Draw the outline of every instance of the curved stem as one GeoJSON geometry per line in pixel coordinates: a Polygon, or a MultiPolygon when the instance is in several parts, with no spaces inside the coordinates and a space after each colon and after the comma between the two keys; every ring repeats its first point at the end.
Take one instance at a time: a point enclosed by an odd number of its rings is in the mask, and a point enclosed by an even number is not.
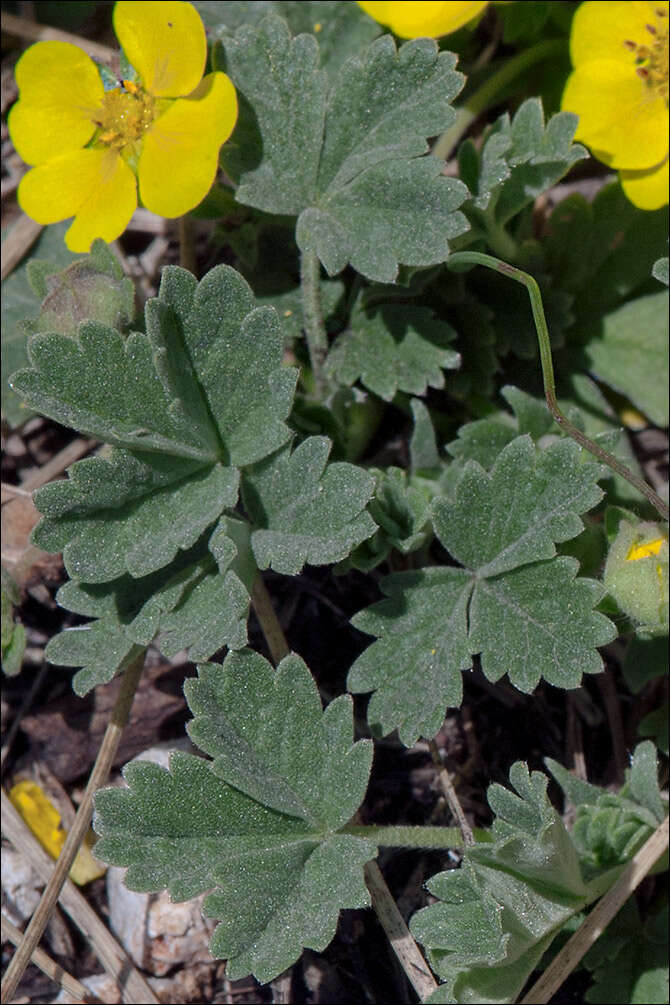
{"type": "Polygon", "coordinates": [[[521,73],[533,64],[558,56],[566,51],[566,41],[562,39],[549,39],[541,42],[506,61],[501,69],[491,75],[485,82],[466,102],[464,106],[457,110],[457,118],[450,128],[445,131],[437,141],[433,149],[433,154],[441,159],[447,160],[464,134],[479,115],[490,106],[496,103],[499,93],[521,73]]]}
{"type": "Polygon", "coordinates": [[[328,349],[328,341],[321,309],[320,286],[320,264],[317,256],[312,250],[301,254],[301,290],[304,327],[315,385],[319,397],[323,397],[325,388],[324,364],[328,349]]]}
{"type": "Polygon", "coordinates": [[[596,443],[570,422],[560,409],[556,400],[555,383],[549,334],[538,284],[532,276],[513,266],[489,255],[477,252],[458,252],[452,254],[446,264],[450,268],[464,264],[481,265],[503,274],[525,286],[529,294],[538,340],[545,395],[548,407],[555,420],[568,435],[632,485],[652,503],[663,519],[668,520],[670,512],[668,506],[661,498],[644,480],[633,473],[619,459],[596,443]]]}

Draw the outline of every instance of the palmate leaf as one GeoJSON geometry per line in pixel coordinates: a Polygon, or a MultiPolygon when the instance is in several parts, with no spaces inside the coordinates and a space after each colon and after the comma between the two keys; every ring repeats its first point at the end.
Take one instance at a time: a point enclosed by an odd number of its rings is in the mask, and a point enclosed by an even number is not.
{"type": "Polygon", "coordinates": [[[326,564],[345,558],[354,547],[372,535],[377,526],[365,508],[374,491],[375,481],[372,475],[348,463],[327,463],[331,445],[325,437],[310,437],[292,451],[288,447],[247,470],[243,482],[243,498],[256,528],[251,534],[251,544],[259,568],[270,567],[289,576],[298,574],[305,563],[317,565],[326,564]]]}
{"type": "MultiPolygon", "coordinates": [[[[461,868],[436,875],[426,885],[439,902],[417,912],[409,923],[413,935],[426,946],[432,966],[445,982],[426,1000],[437,1003],[505,1003],[517,1001],[517,995],[561,928],[613,885],[627,863],[665,815],[657,779],[656,753],[651,742],[637,747],[627,781],[620,793],[613,793],[580,780],[552,761],[551,771],[574,804],[578,823],[570,834],[547,798],[547,777],[539,772],[529,773],[526,765],[518,762],[510,769],[510,780],[519,796],[494,783],[488,790],[488,802],[495,815],[490,840],[479,842],[465,851],[461,868]],[[616,821],[602,819],[607,807],[621,811],[616,821]],[[608,838],[612,839],[607,855],[600,854],[608,838]]],[[[629,940],[621,936],[630,929],[615,920],[610,944],[589,952],[586,963],[592,969],[603,966],[605,956],[614,957],[629,940]]],[[[634,967],[631,977],[650,980],[650,987],[659,987],[651,972],[657,955],[647,945],[646,966],[634,967]]],[[[662,1000],[654,998],[587,995],[587,1001],[620,1002],[662,1000]]],[[[623,982],[627,992],[636,981],[623,982]]]]}
{"type": "Polygon", "coordinates": [[[427,1001],[438,1003],[512,1003],[562,926],[610,886],[618,876],[620,868],[601,875],[589,885],[584,881],[577,851],[561,819],[546,797],[547,777],[537,772],[529,773],[526,765],[518,762],[510,769],[510,780],[519,796],[496,784],[489,788],[488,801],[495,815],[491,840],[466,848],[461,868],[437,874],[426,885],[439,902],[417,912],[409,922],[413,935],[427,948],[431,963],[443,982],[427,1001]]]}
{"type": "Polygon", "coordinates": [[[583,528],[579,515],[594,506],[603,495],[596,482],[601,473],[599,464],[579,462],[579,447],[565,438],[538,450],[527,435],[516,438],[504,448],[489,475],[474,461],[467,462],[450,501],[437,497],[433,504],[433,525],[440,542],[464,568],[439,567],[387,576],[380,585],[388,598],[357,614],[352,623],[361,630],[379,638],[352,664],[347,685],[353,693],[374,690],[368,709],[368,720],[375,733],[387,733],[397,727],[402,742],[409,746],[421,735],[433,736],[440,726],[446,705],[459,706],[462,694],[461,671],[471,667],[473,654],[480,653],[483,672],[494,682],[507,672],[512,683],[525,692],[532,691],[542,677],[559,687],[577,687],[583,674],[598,672],[603,665],[596,648],[616,636],[611,622],[593,609],[603,595],[603,587],[595,581],[575,578],[579,563],[573,558],[556,556],[556,544],[576,536],[583,528]]]}
{"type": "Polygon", "coordinates": [[[468,194],[462,182],[441,176],[442,162],[426,155],[427,139],[442,132],[456,117],[450,103],[462,87],[463,77],[454,70],[456,56],[439,52],[435,43],[427,39],[412,40],[398,50],[388,34],[373,42],[360,57],[347,59],[331,87],[319,63],[319,47],[314,35],[291,36],[286,22],[271,14],[256,27],[241,26],[234,39],[224,37],[226,67],[243,99],[238,131],[245,139],[246,158],[234,136],[222,153],[225,168],[238,180],[237,201],[271,212],[298,216],[296,235],[301,252],[314,251],[331,276],[349,264],[372,280],[394,282],[400,263],[422,267],[447,259],[450,240],[468,229],[465,219],[457,210],[468,194]]]}
{"type": "Polygon", "coordinates": [[[578,117],[566,111],[553,116],[546,125],[540,98],[530,98],[523,102],[511,120],[508,112],[501,116],[487,132],[480,151],[470,139],[462,144],[459,153],[460,175],[473,193],[473,198],[464,208],[475,225],[485,233],[487,220],[503,226],[522,209],[559,180],[575,162],[586,157],[588,152],[580,145],[572,143],[578,117]]]}
{"type": "Polygon", "coordinates": [[[32,369],[17,372],[12,384],[32,407],[81,431],[95,435],[117,447],[108,457],[84,460],[70,468],[68,480],[45,486],[36,496],[36,503],[45,518],[35,532],[35,541],[46,550],[62,551],[69,574],[88,583],[109,582],[126,573],[141,578],[170,563],[179,549],[189,549],[223,511],[236,505],[240,466],[260,460],[286,442],[291,434],[284,421],[291,407],[296,371],[281,367],[283,344],[280,322],[271,308],[256,308],[252,292],[240,275],[226,266],[218,266],[198,284],[189,272],[174,267],[164,270],[159,296],[146,306],[147,335],[133,334],[124,341],[116,331],[99,325],[82,325],[77,339],[54,334],[36,335],[30,342],[32,369]]]}
{"type": "Polygon", "coordinates": [[[251,973],[263,982],[271,980],[293,963],[305,946],[321,952],[333,937],[340,908],[365,906],[370,902],[361,869],[377,853],[370,841],[337,832],[356,811],[365,794],[372,758],[371,741],[353,742],[352,703],[348,695],[337,699],[323,711],[316,686],[301,658],[290,654],[275,671],[257,654],[245,651],[228,655],[223,665],[201,665],[198,679],[187,684],[187,697],[195,717],[188,731],[192,737],[214,760],[173,753],[168,771],[150,763],[134,762],[124,772],[129,789],[107,789],[97,793],[95,826],[101,837],[95,854],[113,864],[129,866],[126,882],[131,889],[156,890],[167,887],[175,900],[184,900],[210,889],[203,913],[221,920],[211,940],[212,954],[228,958],[227,973],[234,980],[251,973]]]}
{"type": "Polygon", "coordinates": [[[335,341],[325,366],[340,382],[350,386],[359,379],[369,389],[387,401],[391,401],[398,390],[418,395],[424,394],[428,386],[442,388],[445,382],[443,370],[457,368],[461,357],[449,344],[457,335],[450,325],[437,319],[430,309],[389,303],[373,308],[366,308],[359,303],[352,313],[349,328],[335,341]]]}

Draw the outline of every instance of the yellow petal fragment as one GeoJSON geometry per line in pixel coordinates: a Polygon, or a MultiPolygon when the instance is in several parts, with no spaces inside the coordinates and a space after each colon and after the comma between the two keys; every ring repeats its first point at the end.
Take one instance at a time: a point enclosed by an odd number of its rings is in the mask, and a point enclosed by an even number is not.
{"type": "Polygon", "coordinates": [[[17,200],[28,216],[40,223],[49,224],[74,216],[75,220],[65,236],[65,244],[74,253],[87,253],[95,237],[110,242],[118,237],[126,227],[137,205],[136,184],[134,174],[115,150],[103,148],[74,151],[56,158],[29,171],[20,182],[17,200]]]}
{"type": "Polygon", "coordinates": [[[586,62],[602,59],[619,61],[631,67],[635,67],[635,52],[625,45],[626,40],[641,45],[650,41],[651,36],[646,27],[647,23],[655,27],[656,19],[655,10],[668,6],[668,2],[639,2],[632,0],[609,0],[605,3],[595,0],[589,0],[578,7],[571,26],[570,52],[573,65],[577,67],[586,62]]]}
{"type": "Polygon", "coordinates": [[[237,99],[235,89],[229,78],[224,73],[216,72],[206,76],[191,97],[176,100],[161,117],[154,122],[144,139],[138,165],[140,195],[143,205],[156,214],[166,217],[176,217],[194,208],[206,195],[214,181],[217,169],[219,148],[232,133],[237,117],[237,99]]]}
{"type": "Polygon", "coordinates": [[[66,838],[66,834],[61,825],[61,816],[37,783],[28,780],[19,782],[13,786],[9,793],[9,798],[23,819],[42,846],[54,859],[58,858],[66,838]]]}
{"type": "Polygon", "coordinates": [[[359,0],[359,6],[371,17],[379,23],[389,27],[398,36],[402,38],[430,37],[437,38],[450,33],[465,25],[486,8],[488,2],[456,2],[452,0],[427,0],[423,3],[419,0],[392,2],[365,2],[359,0]]]}
{"type": "Polygon", "coordinates": [[[91,138],[96,128],[93,118],[102,101],[104,90],[97,68],[85,52],[76,46],[58,41],[38,42],[25,51],[17,63],[15,74],[20,93],[19,100],[10,111],[8,121],[10,134],[16,150],[25,162],[32,165],[40,164],[55,155],[83,147],[91,138]]]}
{"type": "Polygon", "coordinates": [[[621,185],[628,199],[636,206],[641,209],[650,211],[658,209],[667,204],[669,200],[669,190],[670,178],[668,156],[662,163],[646,171],[620,171],[620,177],[621,185]]]}
{"type": "MultiPolygon", "coordinates": [[[[25,780],[14,785],[9,793],[9,798],[29,828],[49,855],[55,859],[59,857],[67,835],[61,824],[61,816],[39,785],[33,781],[25,780]]],[[[92,855],[91,850],[94,844],[94,837],[89,830],[76,856],[70,872],[70,878],[80,886],[104,874],[106,870],[92,855]]]]}
{"type": "Polygon", "coordinates": [[[115,5],[113,17],[115,31],[128,60],[137,71],[145,89],[155,97],[176,97],[190,94],[200,82],[205,66],[207,47],[204,27],[198,12],[191,3],[159,0],[120,0],[115,5]]]}
{"type": "Polygon", "coordinates": [[[651,541],[633,545],[626,557],[626,561],[635,561],[659,554],[664,544],[667,544],[667,539],[664,537],[660,537],[651,541]]]}
{"type": "Polygon", "coordinates": [[[668,152],[669,132],[667,109],[662,98],[653,91],[627,65],[611,60],[600,60],[586,63],[576,69],[569,77],[563,95],[561,107],[580,116],[575,138],[588,145],[596,156],[613,167],[635,170],[647,169],[661,162],[668,152]]]}

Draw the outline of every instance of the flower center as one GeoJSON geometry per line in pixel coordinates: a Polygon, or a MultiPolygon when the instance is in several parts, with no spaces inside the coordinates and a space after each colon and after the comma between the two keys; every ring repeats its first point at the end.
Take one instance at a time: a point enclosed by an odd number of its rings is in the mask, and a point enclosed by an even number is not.
{"type": "Polygon", "coordinates": [[[123,81],[123,88],[116,88],[105,93],[100,107],[97,111],[93,121],[101,128],[96,140],[114,149],[119,150],[136,142],[150,126],[155,116],[154,99],[137,85],[130,81],[123,81]]]}
{"type": "Polygon", "coordinates": [[[637,75],[668,104],[669,49],[668,11],[658,6],[655,10],[656,24],[646,24],[647,37],[640,43],[630,40],[624,42],[625,47],[635,54],[635,62],[637,75]]]}

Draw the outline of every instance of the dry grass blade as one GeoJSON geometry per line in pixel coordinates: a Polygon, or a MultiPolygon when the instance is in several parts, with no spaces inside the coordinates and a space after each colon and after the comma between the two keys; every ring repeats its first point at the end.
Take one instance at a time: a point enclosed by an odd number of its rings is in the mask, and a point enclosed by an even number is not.
{"type": "MultiPolygon", "coordinates": [[[[2,983],[4,1001],[12,998],[22,974],[41,937],[55,905],[61,897],[71,867],[79,847],[89,827],[92,814],[94,792],[105,782],[117,750],[123,729],[127,721],[133,698],[144,662],[144,651],[142,649],[125,671],[121,688],[99,752],[88,782],[84,796],[55,868],[50,867],[46,889],[8,968],[2,983]]],[[[135,970],[135,980],[131,982],[130,976],[124,987],[124,1002],[156,1002],[157,1000],[144,980],[135,970]]],[[[16,812],[3,792],[3,827],[6,831],[5,818],[16,812]]],[[[109,971],[116,978],[120,977],[121,969],[109,971]]],[[[130,965],[126,957],[123,962],[124,969],[130,965]]],[[[23,847],[20,839],[17,847],[23,847]]]]}
{"type": "Polygon", "coordinates": [[[637,853],[613,887],[604,895],[579,928],[565,945],[539,979],[521,1000],[521,1005],[545,1005],[577,965],[660,857],[668,849],[668,818],[666,818],[637,853]]]}
{"type": "MultiPolygon", "coordinates": [[[[23,213],[11,229],[2,244],[1,254],[2,260],[0,268],[0,277],[3,281],[14,269],[33,245],[43,229],[43,225],[37,223],[23,213]]],[[[4,13],[3,15],[3,28],[4,26],[4,13]]]]}
{"type": "Polygon", "coordinates": [[[365,877],[372,901],[372,905],[384,930],[393,950],[410,982],[422,1001],[435,990],[438,986],[426,962],[401,915],[376,861],[371,861],[365,865],[365,877]]]}
{"type": "Polygon", "coordinates": [[[113,67],[119,63],[119,54],[117,50],[74,34],[32,21],[2,11],[1,24],[3,33],[32,42],[51,40],[66,42],[77,46],[87,52],[92,58],[109,66],[113,67]]]}
{"type": "MultiPolygon", "coordinates": [[[[72,996],[88,1003],[95,1003],[100,1000],[82,984],[58,964],[45,952],[37,946],[31,957],[31,962],[36,966],[48,977],[56,983],[72,996]]],[[[2,937],[12,942],[15,946],[19,945],[23,937],[23,933],[6,918],[3,913],[1,920],[2,937]]]]}

